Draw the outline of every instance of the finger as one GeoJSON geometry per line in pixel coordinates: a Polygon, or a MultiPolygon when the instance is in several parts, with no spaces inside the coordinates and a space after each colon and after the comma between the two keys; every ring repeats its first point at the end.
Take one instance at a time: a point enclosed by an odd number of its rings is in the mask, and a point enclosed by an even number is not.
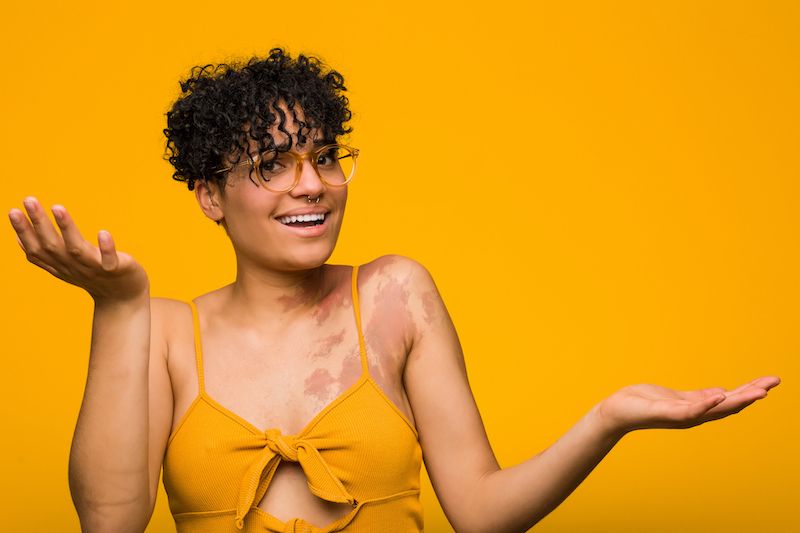
{"type": "Polygon", "coordinates": [[[34,230],[37,236],[39,250],[28,248],[33,253],[43,253],[51,256],[55,259],[58,259],[58,254],[63,248],[62,239],[36,198],[32,196],[24,198],[23,203],[30,219],[34,230]]]}
{"type": "Polygon", "coordinates": [[[734,389],[729,392],[729,394],[739,394],[751,388],[756,385],[761,378],[758,378],[746,383],[745,383],[734,389]]]}
{"type": "MultiPolygon", "coordinates": [[[[27,257],[31,263],[41,268],[49,273],[54,276],[60,279],[65,280],[65,279],[60,271],[46,263],[42,260],[34,256],[27,257]]],[[[17,238],[17,240],[22,248],[22,243],[17,238]]]]}
{"type": "Polygon", "coordinates": [[[44,260],[50,256],[43,252],[36,233],[28,219],[21,210],[14,208],[9,211],[9,218],[17,234],[16,239],[20,247],[25,254],[28,261],[58,277],[63,279],[56,269],[44,260]]]}
{"type": "Polygon", "coordinates": [[[754,383],[755,386],[768,390],[773,388],[777,386],[781,383],[781,379],[777,376],[766,376],[757,379],[754,383]]]}
{"type": "Polygon", "coordinates": [[[726,417],[739,412],[760,399],[767,396],[766,391],[761,390],[761,394],[749,394],[748,396],[739,398],[731,402],[724,402],[707,412],[703,418],[705,421],[714,420],[726,417]]]}
{"type": "Polygon", "coordinates": [[[735,389],[734,388],[731,392],[732,394],[736,394],[741,392],[755,384],[760,378],[758,378],[741,385],[735,389]]]}
{"type": "Polygon", "coordinates": [[[751,399],[760,399],[766,397],[768,394],[766,390],[759,387],[754,386],[741,392],[734,396],[735,401],[748,401],[751,399]]]}
{"type": "Polygon", "coordinates": [[[37,248],[37,240],[34,229],[25,215],[21,210],[14,208],[9,211],[9,218],[14,229],[16,231],[18,240],[26,253],[29,254],[32,249],[37,248]]]}
{"type": "Polygon", "coordinates": [[[98,234],[98,242],[101,253],[101,261],[103,269],[110,272],[115,270],[119,263],[113,239],[108,231],[104,230],[100,230],[98,234]]]}
{"type": "Polygon", "coordinates": [[[658,412],[656,419],[666,424],[664,427],[689,427],[697,423],[703,415],[725,400],[724,394],[721,393],[692,402],[677,400],[669,400],[658,402],[655,412],[658,412]],[[678,426],[674,426],[677,422],[678,426]]]}
{"type": "Polygon", "coordinates": [[[84,239],[70,215],[64,206],[57,204],[51,207],[54,217],[63,237],[66,251],[69,256],[85,266],[96,265],[96,250],[84,239]]]}
{"type": "Polygon", "coordinates": [[[759,388],[767,390],[776,386],[780,383],[780,379],[776,376],[766,376],[757,378],[731,391],[731,394],[737,394],[751,388],[759,388]]]}
{"type": "Polygon", "coordinates": [[[723,393],[716,393],[692,404],[688,408],[689,414],[689,418],[696,418],[709,411],[726,400],[726,395],[723,393]]]}
{"type": "Polygon", "coordinates": [[[679,394],[685,399],[692,402],[700,401],[713,396],[727,393],[726,389],[721,387],[713,387],[704,389],[685,391],[679,391],[679,394]]]}

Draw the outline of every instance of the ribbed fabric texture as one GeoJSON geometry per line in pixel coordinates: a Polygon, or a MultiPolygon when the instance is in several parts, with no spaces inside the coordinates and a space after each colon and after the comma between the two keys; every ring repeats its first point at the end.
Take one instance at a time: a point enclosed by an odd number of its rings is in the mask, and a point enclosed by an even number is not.
{"type": "Polygon", "coordinates": [[[205,392],[198,313],[194,301],[189,302],[193,317],[199,393],[169,439],[164,462],[163,480],[178,533],[275,532],[327,533],[337,531],[374,531],[419,532],[424,528],[419,492],[422,455],[416,430],[370,376],[360,317],[357,286],[358,266],[352,272],[353,306],[359,341],[362,373],[359,379],[311,420],[297,435],[283,435],[276,429],[260,430],[218,403],[205,392]],[[299,518],[284,522],[258,508],[281,461],[298,462],[307,477],[309,489],[318,497],[333,502],[348,503],[354,508],[346,516],[324,527],[317,527],[299,518]]]}

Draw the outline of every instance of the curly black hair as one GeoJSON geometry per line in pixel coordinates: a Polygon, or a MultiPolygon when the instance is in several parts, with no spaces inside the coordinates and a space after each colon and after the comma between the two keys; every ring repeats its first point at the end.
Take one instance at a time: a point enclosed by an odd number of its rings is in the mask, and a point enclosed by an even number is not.
{"type": "Polygon", "coordinates": [[[295,60],[281,48],[272,48],[266,58],[253,57],[245,63],[225,63],[193,67],[188,79],[180,82],[182,93],[167,114],[167,128],[163,130],[167,138],[166,157],[174,168],[173,179],[187,182],[190,191],[197,180],[214,180],[220,185],[224,185],[227,173],[217,173],[230,160],[236,161],[243,153],[250,157],[266,150],[290,150],[293,142],[291,133],[285,129],[287,114],[279,106],[282,102],[290,112],[298,128],[296,133],[298,146],[304,144],[311,130],[320,129],[327,139],[335,139],[353,130],[344,124],[352,118],[348,98],[342,94],[346,89],[342,75],[324,65],[319,58],[299,54],[295,60]],[[288,136],[288,145],[278,147],[268,129],[277,123],[277,129],[288,136]],[[304,120],[298,120],[297,109],[302,111],[304,120]],[[255,151],[250,151],[250,141],[255,143],[255,151]]]}

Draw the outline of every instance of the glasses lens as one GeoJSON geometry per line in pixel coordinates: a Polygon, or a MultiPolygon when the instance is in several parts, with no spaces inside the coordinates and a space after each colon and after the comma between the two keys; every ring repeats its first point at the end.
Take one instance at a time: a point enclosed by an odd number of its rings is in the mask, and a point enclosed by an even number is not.
{"type": "Polygon", "coordinates": [[[265,187],[271,190],[280,192],[288,190],[292,187],[295,175],[296,160],[291,154],[284,152],[267,151],[262,153],[257,164],[258,175],[265,187]]]}
{"type": "Polygon", "coordinates": [[[337,145],[332,145],[318,154],[316,164],[317,171],[324,180],[330,184],[335,185],[340,185],[345,183],[351,178],[354,171],[355,163],[355,159],[354,155],[349,148],[337,145]]]}

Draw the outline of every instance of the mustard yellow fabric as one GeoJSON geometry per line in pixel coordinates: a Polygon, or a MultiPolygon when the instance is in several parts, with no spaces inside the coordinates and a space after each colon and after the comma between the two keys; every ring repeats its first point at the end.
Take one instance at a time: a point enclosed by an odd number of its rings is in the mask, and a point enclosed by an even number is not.
{"type": "Polygon", "coordinates": [[[360,349],[362,373],[359,379],[313,418],[297,435],[283,435],[275,428],[259,429],[215,401],[205,392],[199,320],[194,301],[188,302],[192,310],[199,393],[169,438],[163,466],[163,480],[178,533],[273,532],[328,533],[338,531],[369,531],[418,532],[423,530],[423,517],[419,494],[422,455],[416,429],[370,376],[360,317],[357,284],[358,266],[352,269],[352,298],[360,349]],[[310,492],[323,499],[352,505],[352,512],[325,527],[317,527],[299,518],[284,522],[257,507],[281,461],[298,462],[306,475],[310,492]]]}

